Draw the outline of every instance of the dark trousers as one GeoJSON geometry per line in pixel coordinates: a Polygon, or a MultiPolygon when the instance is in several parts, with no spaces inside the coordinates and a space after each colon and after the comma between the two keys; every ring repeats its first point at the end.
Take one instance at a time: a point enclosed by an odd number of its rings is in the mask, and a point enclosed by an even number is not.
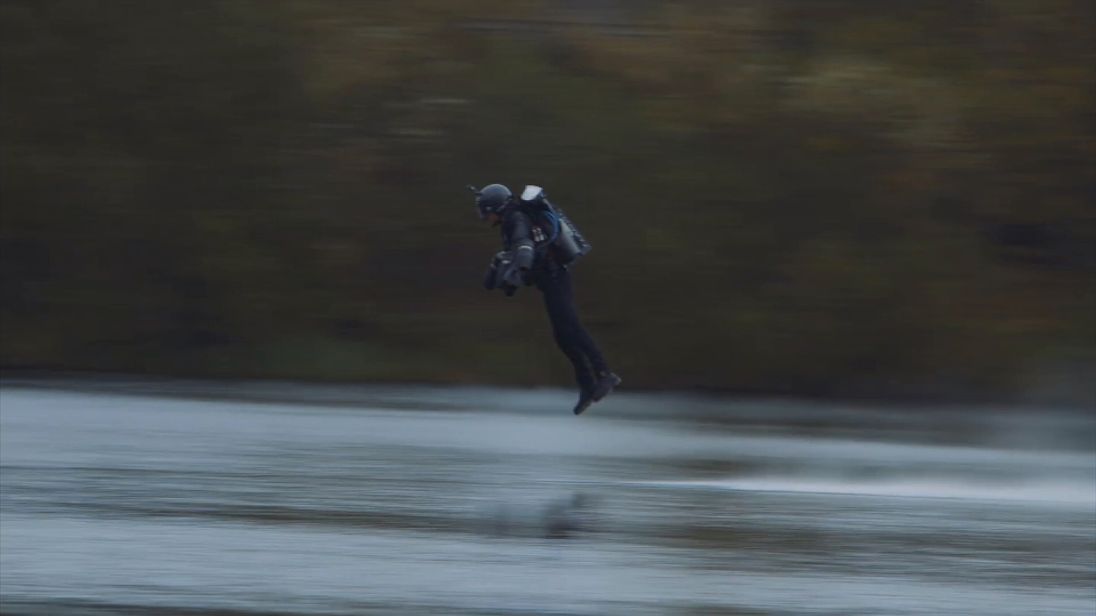
{"type": "Polygon", "coordinates": [[[573,365],[576,379],[580,388],[588,392],[593,390],[597,373],[608,372],[608,366],[600,350],[593,339],[581,323],[574,302],[571,276],[568,270],[561,268],[553,268],[537,277],[537,286],[542,292],[556,343],[573,365]]]}

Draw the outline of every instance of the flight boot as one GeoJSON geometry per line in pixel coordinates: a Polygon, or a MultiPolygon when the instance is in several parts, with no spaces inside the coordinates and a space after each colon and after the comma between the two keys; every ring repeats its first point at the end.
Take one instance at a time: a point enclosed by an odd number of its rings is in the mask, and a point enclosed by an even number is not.
{"type": "Polygon", "coordinates": [[[613,372],[607,370],[597,373],[598,379],[591,393],[594,402],[598,402],[610,393],[622,382],[621,378],[613,372]]]}

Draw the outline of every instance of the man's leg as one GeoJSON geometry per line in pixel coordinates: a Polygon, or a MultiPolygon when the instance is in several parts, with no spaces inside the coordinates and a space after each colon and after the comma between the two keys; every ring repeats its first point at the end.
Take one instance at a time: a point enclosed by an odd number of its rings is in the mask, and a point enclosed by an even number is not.
{"type": "Polygon", "coordinates": [[[570,275],[567,270],[559,270],[551,276],[546,276],[540,284],[552,323],[557,342],[574,364],[582,393],[574,413],[579,414],[592,402],[600,400],[621,382],[619,377],[610,371],[604,357],[591,336],[581,323],[574,304],[570,275]],[[592,367],[592,378],[589,371],[592,367]]]}
{"type": "Polygon", "coordinates": [[[586,358],[595,373],[604,373],[609,371],[607,363],[593,338],[582,324],[577,312],[574,302],[571,278],[569,271],[562,268],[554,279],[554,286],[558,296],[559,310],[558,319],[565,324],[565,329],[571,344],[577,347],[586,358]]]}
{"type": "Polygon", "coordinates": [[[574,304],[572,285],[569,271],[561,270],[558,284],[562,293],[566,298],[566,304],[571,325],[574,342],[583,352],[594,371],[595,375],[594,389],[591,393],[593,401],[598,401],[610,393],[621,381],[620,377],[611,371],[598,346],[581,322],[574,304]]]}
{"type": "Polygon", "coordinates": [[[560,349],[572,363],[577,383],[583,393],[593,392],[595,384],[594,376],[579,337],[576,331],[577,318],[574,317],[574,310],[569,293],[569,286],[561,285],[561,279],[557,276],[545,275],[537,284],[543,294],[545,305],[551,324],[555,341],[560,349]]]}

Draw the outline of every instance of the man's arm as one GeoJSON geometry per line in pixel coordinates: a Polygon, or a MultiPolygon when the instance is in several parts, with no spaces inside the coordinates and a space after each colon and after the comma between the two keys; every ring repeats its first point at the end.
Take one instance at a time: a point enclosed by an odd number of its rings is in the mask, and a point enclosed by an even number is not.
{"type": "Polygon", "coordinates": [[[515,212],[507,218],[505,229],[507,233],[514,261],[514,265],[518,270],[527,271],[533,267],[535,253],[535,244],[532,238],[531,222],[526,214],[519,212],[515,212]]]}

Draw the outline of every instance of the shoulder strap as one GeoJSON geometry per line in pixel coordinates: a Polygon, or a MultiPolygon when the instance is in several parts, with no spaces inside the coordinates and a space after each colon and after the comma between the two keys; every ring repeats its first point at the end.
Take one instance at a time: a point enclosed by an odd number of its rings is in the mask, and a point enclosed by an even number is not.
{"type": "Polygon", "coordinates": [[[541,215],[548,221],[551,226],[551,232],[547,243],[551,244],[555,242],[559,236],[561,229],[561,223],[558,216],[549,208],[545,208],[541,215]]]}

